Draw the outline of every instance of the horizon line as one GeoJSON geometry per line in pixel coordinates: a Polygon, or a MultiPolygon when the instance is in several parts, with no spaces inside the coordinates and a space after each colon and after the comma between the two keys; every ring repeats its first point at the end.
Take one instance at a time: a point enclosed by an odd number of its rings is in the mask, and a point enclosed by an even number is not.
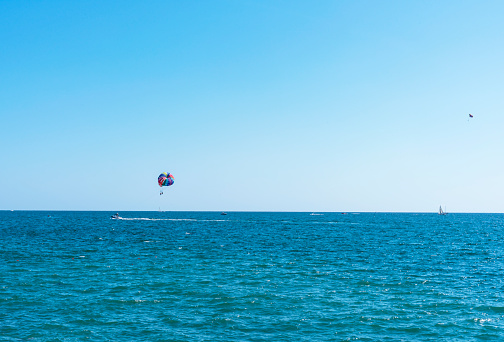
{"type": "MultiPolygon", "coordinates": [[[[161,210],[116,210],[94,210],[72,209],[0,209],[0,211],[11,212],[20,211],[27,212],[31,211],[36,212],[102,212],[177,212],[216,212],[223,213],[221,212],[232,213],[338,213],[342,214],[347,213],[379,213],[402,214],[438,214],[438,211],[291,211],[259,210],[161,210]]],[[[504,212],[471,212],[455,211],[446,213],[447,214],[504,214],[504,212]]]]}

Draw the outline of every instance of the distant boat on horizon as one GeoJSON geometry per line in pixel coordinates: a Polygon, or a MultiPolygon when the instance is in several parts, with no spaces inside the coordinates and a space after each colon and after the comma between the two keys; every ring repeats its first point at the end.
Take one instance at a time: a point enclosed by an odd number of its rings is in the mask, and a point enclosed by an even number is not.
{"type": "Polygon", "coordinates": [[[447,214],[445,210],[444,212],[442,208],[440,205],[438,214],[441,215],[446,215],[447,214]]]}

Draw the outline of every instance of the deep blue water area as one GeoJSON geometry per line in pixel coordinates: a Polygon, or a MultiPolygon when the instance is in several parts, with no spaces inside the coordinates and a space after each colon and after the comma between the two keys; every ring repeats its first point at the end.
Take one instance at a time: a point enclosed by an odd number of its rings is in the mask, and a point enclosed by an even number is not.
{"type": "Polygon", "coordinates": [[[0,341],[485,341],[504,341],[504,214],[450,214],[446,215],[401,213],[325,213],[318,215],[303,213],[208,212],[122,212],[119,220],[109,219],[113,212],[82,212],[0,211],[0,341]]]}

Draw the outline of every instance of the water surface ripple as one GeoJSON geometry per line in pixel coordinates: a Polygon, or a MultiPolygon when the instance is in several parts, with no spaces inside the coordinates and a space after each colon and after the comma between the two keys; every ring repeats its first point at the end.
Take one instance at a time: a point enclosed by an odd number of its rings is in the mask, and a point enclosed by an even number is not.
{"type": "Polygon", "coordinates": [[[2,211],[0,215],[0,341],[380,341],[457,341],[504,340],[503,272],[504,268],[504,214],[451,214],[444,216],[431,214],[362,213],[357,215],[293,213],[229,213],[225,216],[212,212],[123,212],[124,220],[111,220],[108,212],[58,212],[2,211]]]}

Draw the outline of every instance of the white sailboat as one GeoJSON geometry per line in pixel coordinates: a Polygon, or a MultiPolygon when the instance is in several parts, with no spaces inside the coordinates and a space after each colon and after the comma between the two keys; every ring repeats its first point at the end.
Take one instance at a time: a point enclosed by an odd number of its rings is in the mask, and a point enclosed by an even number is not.
{"type": "Polygon", "coordinates": [[[446,211],[443,211],[442,207],[440,205],[438,214],[441,215],[446,215],[446,211]]]}

